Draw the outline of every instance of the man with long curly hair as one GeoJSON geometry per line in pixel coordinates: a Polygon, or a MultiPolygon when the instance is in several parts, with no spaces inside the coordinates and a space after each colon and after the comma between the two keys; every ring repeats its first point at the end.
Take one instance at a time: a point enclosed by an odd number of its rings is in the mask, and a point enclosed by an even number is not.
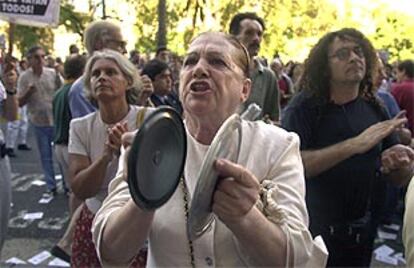
{"type": "Polygon", "coordinates": [[[412,174],[409,162],[413,160],[413,155],[409,148],[400,144],[394,132],[407,121],[403,112],[391,119],[375,96],[373,81],[377,66],[377,59],[375,50],[369,40],[358,29],[346,28],[338,31],[326,33],[312,49],[305,63],[304,72],[300,82],[300,93],[289,103],[281,124],[287,129],[298,133],[301,139],[301,153],[305,169],[307,191],[306,196],[310,217],[310,228],[313,235],[322,235],[329,252],[328,266],[369,266],[375,234],[376,225],[370,214],[370,208],[373,186],[378,176],[386,176],[400,181],[408,180],[412,174]],[[390,155],[397,154],[402,157],[388,161],[390,155]]]}

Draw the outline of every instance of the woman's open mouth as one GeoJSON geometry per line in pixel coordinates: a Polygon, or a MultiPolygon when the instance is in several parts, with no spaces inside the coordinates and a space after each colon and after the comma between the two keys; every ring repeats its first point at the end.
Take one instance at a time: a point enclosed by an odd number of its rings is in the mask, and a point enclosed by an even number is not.
{"type": "Polygon", "coordinates": [[[202,81],[199,81],[191,83],[190,88],[191,91],[198,92],[204,92],[211,89],[210,85],[206,82],[202,81]]]}

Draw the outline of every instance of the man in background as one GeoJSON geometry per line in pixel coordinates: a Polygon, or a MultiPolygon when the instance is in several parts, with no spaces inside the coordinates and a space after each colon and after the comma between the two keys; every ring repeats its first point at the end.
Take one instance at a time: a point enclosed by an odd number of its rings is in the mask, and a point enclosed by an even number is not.
{"type": "Polygon", "coordinates": [[[182,114],[183,109],[179,100],[178,97],[173,90],[172,74],[170,69],[168,65],[164,62],[157,59],[153,59],[147,63],[144,67],[142,71],[142,75],[147,75],[151,80],[153,85],[154,91],[152,95],[150,96],[150,100],[154,106],[158,106],[165,105],[173,107],[179,114],[182,114]]]}
{"type": "Polygon", "coordinates": [[[345,28],[338,31],[326,33],[312,49],[306,61],[303,75],[300,84],[302,90],[290,102],[282,119],[282,126],[287,130],[296,132],[300,136],[302,160],[304,164],[306,181],[306,200],[310,218],[310,230],[314,236],[322,235],[329,252],[328,266],[342,266],[369,267],[376,233],[376,223],[371,214],[370,204],[375,193],[374,189],[379,177],[384,176],[389,180],[404,184],[411,177],[413,171],[404,159],[414,160],[414,155],[409,147],[399,144],[395,132],[407,121],[402,112],[391,119],[375,96],[376,88],[372,85],[378,60],[375,50],[369,40],[358,30],[351,28],[345,28]],[[382,157],[387,154],[397,154],[401,156],[391,168],[383,168],[382,157]]]}
{"type": "Polygon", "coordinates": [[[255,103],[261,107],[262,111],[260,116],[264,119],[269,119],[274,122],[279,122],[280,110],[279,92],[277,80],[273,72],[269,68],[264,66],[258,59],[257,56],[259,52],[265,28],[264,20],[254,13],[248,12],[246,13],[239,13],[233,17],[230,23],[230,27],[229,32],[237,38],[246,48],[249,54],[251,61],[251,77],[252,83],[250,96],[243,105],[242,109],[245,110],[251,103],[255,103]]]}
{"type": "Polygon", "coordinates": [[[166,63],[168,63],[170,62],[170,58],[171,54],[168,48],[164,46],[160,46],[162,47],[157,48],[155,58],[166,63]]]}
{"type": "MultiPolygon", "coordinates": [[[[126,53],[126,43],[123,39],[120,28],[116,25],[107,21],[98,21],[90,24],[86,27],[84,42],[87,51],[90,57],[94,51],[98,51],[104,49],[110,49],[115,50],[121,53],[126,53]]],[[[83,77],[80,77],[71,87],[68,96],[69,105],[73,118],[81,117],[95,111],[97,107],[96,107],[85,97],[83,88],[84,86],[83,77]]]]}
{"type": "Polygon", "coordinates": [[[47,194],[56,195],[57,189],[53,164],[52,141],[53,143],[53,123],[52,102],[55,91],[60,87],[63,82],[59,74],[53,69],[45,67],[45,52],[43,48],[39,46],[34,46],[27,51],[27,57],[30,67],[20,75],[17,85],[19,106],[27,105],[29,121],[33,127],[40,155],[44,175],[47,187],[47,194]]]}

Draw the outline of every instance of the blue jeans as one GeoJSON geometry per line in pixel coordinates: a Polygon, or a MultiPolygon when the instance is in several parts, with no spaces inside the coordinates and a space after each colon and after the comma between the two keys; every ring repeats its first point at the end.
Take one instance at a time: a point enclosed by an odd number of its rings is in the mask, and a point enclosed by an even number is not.
{"type": "Polygon", "coordinates": [[[44,174],[48,190],[56,190],[57,186],[56,184],[54,168],[53,163],[52,145],[53,139],[53,127],[48,127],[38,126],[32,125],[34,129],[37,143],[40,155],[42,167],[44,174]]]}

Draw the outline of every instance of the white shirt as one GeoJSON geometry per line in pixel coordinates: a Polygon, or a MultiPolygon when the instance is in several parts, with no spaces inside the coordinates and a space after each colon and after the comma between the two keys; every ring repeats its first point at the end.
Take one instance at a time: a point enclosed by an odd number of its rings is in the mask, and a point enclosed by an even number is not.
{"type": "MultiPolygon", "coordinates": [[[[107,139],[107,129],[112,126],[104,123],[101,118],[99,111],[98,111],[80,118],[72,119],[70,126],[70,131],[68,149],[69,154],[77,154],[87,156],[92,163],[103,155],[104,145],[107,139]]],[[[114,157],[107,167],[104,181],[101,186],[99,192],[94,197],[88,198],[85,202],[88,208],[92,213],[96,213],[107,194],[108,183],[115,177],[118,165],[118,157],[114,157]]],[[[136,129],[136,119],[138,111],[143,108],[134,105],[130,105],[130,110],[124,119],[120,120],[120,122],[127,121],[128,128],[131,130],[136,129]]]]}
{"type": "MultiPolygon", "coordinates": [[[[4,110],[3,112],[4,106],[3,101],[5,101],[7,97],[6,90],[2,82],[0,80],[0,114],[3,115],[4,110]]],[[[4,135],[2,130],[0,128],[0,144],[3,143],[4,143],[4,135]]]]}
{"type": "MultiPolygon", "coordinates": [[[[303,168],[299,148],[299,140],[296,134],[287,132],[280,128],[259,122],[248,122],[244,121],[242,125],[242,145],[238,163],[246,167],[254,174],[259,181],[270,180],[276,183],[279,189],[273,197],[279,208],[283,211],[286,218],[281,227],[286,234],[289,242],[289,250],[293,250],[295,266],[325,265],[327,257],[326,247],[315,244],[308,230],[308,216],[304,199],[305,191],[303,168]]],[[[190,259],[184,211],[183,191],[180,184],[170,200],[156,211],[149,235],[149,239],[147,267],[173,266],[177,267],[190,266],[190,259]]],[[[210,229],[199,238],[193,242],[196,267],[217,266],[253,266],[248,254],[242,251],[235,236],[220,220],[216,219],[210,229]]],[[[111,213],[120,208],[129,200],[130,196],[127,183],[123,179],[119,172],[118,177],[113,180],[109,188],[109,194],[95,218],[92,229],[94,241],[99,255],[102,232],[111,213]]],[[[191,197],[194,192],[200,168],[208,147],[197,142],[194,138],[187,134],[187,160],[184,171],[185,180],[191,197]]]]}
{"type": "Polygon", "coordinates": [[[32,68],[29,68],[20,75],[17,84],[17,93],[19,97],[25,95],[31,85],[35,86],[36,90],[32,94],[27,101],[27,109],[30,122],[37,126],[53,126],[53,117],[52,104],[55,91],[58,89],[57,81],[60,81],[60,86],[63,81],[59,74],[54,69],[44,67],[40,76],[38,76],[34,73],[32,68]]]}

